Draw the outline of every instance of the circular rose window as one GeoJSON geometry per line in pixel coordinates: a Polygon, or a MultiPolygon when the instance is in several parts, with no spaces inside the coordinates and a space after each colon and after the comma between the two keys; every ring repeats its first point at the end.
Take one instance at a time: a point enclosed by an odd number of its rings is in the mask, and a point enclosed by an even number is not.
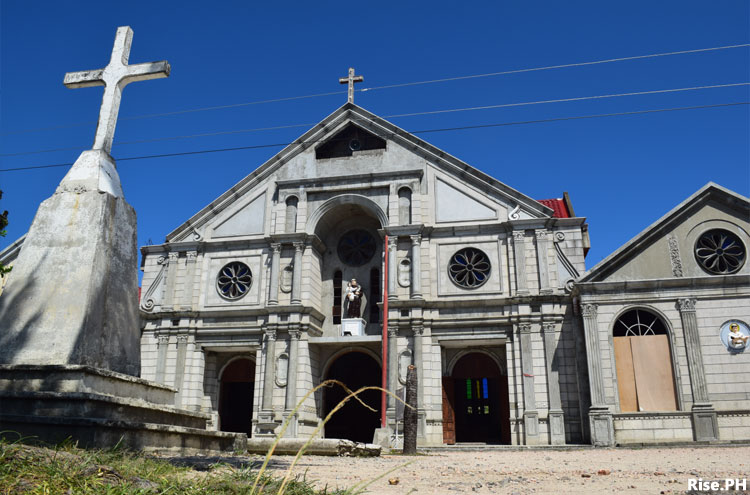
{"type": "Polygon", "coordinates": [[[371,260],[375,253],[377,246],[375,239],[370,233],[364,230],[357,229],[346,232],[340,239],[337,248],[337,252],[340,259],[349,266],[359,266],[363,265],[371,260]]]}
{"type": "Polygon", "coordinates": [[[481,250],[474,248],[464,248],[455,253],[450,259],[448,269],[449,275],[452,281],[458,286],[463,288],[472,289],[482,286],[489,278],[491,267],[488,256],[481,250]]]}
{"type": "Polygon", "coordinates": [[[695,249],[695,257],[701,267],[710,274],[731,274],[737,272],[744,264],[746,257],[746,252],[745,247],[737,235],[729,231],[722,229],[714,229],[706,232],[700,236],[696,242],[695,249]]]}
{"type": "Polygon", "coordinates": [[[224,266],[220,271],[217,277],[217,289],[220,295],[225,298],[231,300],[236,300],[245,296],[250,289],[252,282],[252,274],[250,268],[242,262],[233,262],[224,266]]]}

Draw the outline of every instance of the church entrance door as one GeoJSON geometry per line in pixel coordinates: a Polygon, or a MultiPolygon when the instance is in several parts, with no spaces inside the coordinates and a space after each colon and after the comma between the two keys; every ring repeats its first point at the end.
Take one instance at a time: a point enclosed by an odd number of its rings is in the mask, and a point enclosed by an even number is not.
{"type": "MultiPolygon", "coordinates": [[[[369,390],[357,396],[376,411],[366,408],[354,398],[350,399],[343,408],[339,409],[332,417],[325,426],[325,437],[346,439],[359,442],[373,442],[374,430],[380,426],[380,392],[376,390],[369,390]]],[[[365,386],[380,386],[381,376],[381,367],[373,358],[362,352],[353,351],[345,354],[336,359],[329,368],[326,379],[335,379],[341,381],[353,391],[365,386]]],[[[336,405],[349,394],[339,386],[324,389],[324,417],[334,409],[336,405]]]]}
{"type": "Polygon", "coordinates": [[[464,356],[456,363],[451,376],[444,379],[444,441],[448,443],[459,442],[510,443],[510,430],[507,376],[502,375],[496,363],[484,353],[471,353],[464,356]],[[445,415],[446,411],[453,414],[453,425],[450,420],[451,414],[445,415]]]}
{"type": "Polygon", "coordinates": [[[242,358],[231,362],[223,371],[221,377],[219,399],[219,414],[221,431],[247,433],[248,437],[251,436],[251,427],[254,393],[255,363],[249,359],[242,358]]]}

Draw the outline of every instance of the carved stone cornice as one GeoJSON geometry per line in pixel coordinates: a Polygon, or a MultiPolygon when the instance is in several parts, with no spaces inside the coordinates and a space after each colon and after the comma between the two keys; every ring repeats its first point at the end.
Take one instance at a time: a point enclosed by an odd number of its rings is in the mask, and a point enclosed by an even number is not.
{"type": "Polygon", "coordinates": [[[410,239],[412,246],[419,246],[421,242],[421,235],[417,234],[418,235],[412,235],[411,234],[410,239]]]}
{"type": "Polygon", "coordinates": [[[289,333],[291,339],[294,340],[299,340],[301,337],[301,331],[299,330],[290,330],[289,333]]]}
{"type": "Polygon", "coordinates": [[[272,340],[276,340],[276,329],[266,328],[265,330],[264,328],[264,333],[267,340],[272,341],[272,340]]]}
{"type": "Polygon", "coordinates": [[[179,253],[177,252],[169,252],[168,255],[169,261],[170,263],[174,262],[177,262],[179,255],[179,253]]]}
{"type": "Polygon", "coordinates": [[[169,336],[167,335],[160,335],[157,337],[158,345],[165,345],[169,343],[169,336]]]}
{"type": "Polygon", "coordinates": [[[274,254],[280,253],[281,249],[281,244],[276,242],[272,242],[270,245],[271,249],[274,254]]]}
{"type": "Polygon", "coordinates": [[[295,251],[295,253],[301,253],[304,249],[305,245],[304,242],[298,241],[292,243],[295,251]]]}
{"type": "Polygon", "coordinates": [[[514,242],[524,242],[525,238],[525,232],[523,231],[513,231],[512,235],[513,237],[514,242]]]}
{"type": "Polygon", "coordinates": [[[197,254],[198,254],[197,250],[191,250],[186,252],[186,262],[189,263],[195,263],[197,258],[197,254]]]}
{"type": "Polygon", "coordinates": [[[546,241],[548,237],[548,232],[545,230],[536,230],[535,233],[536,239],[539,241],[546,241]]]}
{"type": "Polygon", "coordinates": [[[556,330],[557,325],[556,324],[551,322],[546,322],[548,323],[543,323],[542,328],[544,333],[554,333],[556,330]]]}
{"type": "Polygon", "coordinates": [[[188,340],[188,336],[186,335],[179,335],[178,334],[177,339],[178,344],[186,344],[188,340]]]}
{"type": "Polygon", "coordinates": [[[530,333],[531,331],[531,325],[527,323],[520,323],[522,324],[518,324],[519,332],[522,333],[530,333]]]}

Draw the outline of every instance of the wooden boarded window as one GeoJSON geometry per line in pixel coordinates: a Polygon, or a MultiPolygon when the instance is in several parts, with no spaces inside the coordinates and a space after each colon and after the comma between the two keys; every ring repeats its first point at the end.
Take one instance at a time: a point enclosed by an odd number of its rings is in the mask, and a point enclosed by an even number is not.
{"type": "Polygon", "coordinates": [[[334,273],[333,280],[333,299],[332,316],[334,324],[341,324],[342,306],[342,273],[339,269],[334,273]]]}
{"type": "Polygon", "coordinates": [[[640,309],[634,309],[623,314],[617,321],[613,330],[615,359],[621,412],[656,411],[677,411],[677,403],[671,353],[666,327],[659,317],[648,311],[640,309]]]}

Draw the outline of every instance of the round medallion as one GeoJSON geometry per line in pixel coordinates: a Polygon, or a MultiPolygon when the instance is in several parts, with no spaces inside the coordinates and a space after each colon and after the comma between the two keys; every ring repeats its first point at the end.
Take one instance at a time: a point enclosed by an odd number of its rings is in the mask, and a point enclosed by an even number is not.
{"type": "Polygon", "coordinates": [[[233,262],[224,266],[220,271],[217,277],[217,291],[223,297],[230,300],[236,300],[245,296],[250,289],[252,282],[252,274],[250,268],[242,262],[233,262]]]}
{"type": "Polygon", "coordinates": [[[489,278],[491,266],[488,256],[481,250],[474,248],[465,248],[456,252],[450,259],[448,269],[449,275],[454,284],[462,288],[473,289],[482,286],[489,278]]]}
{"type": "Polygon", "coordinates": [[[363,265],[371,260],[375,253],[377,246],[376,240],[369,232],[359,229],[347,231],[340,239],[337,248],[338,255],[342,262],[350,266],[359,266],[363,265]]]}
{"type": "Polygon", "coordinates": [[[721,275],[734,273],[740,270],[744,264],[746,257],[746,252],[745,247],[737,235],[729,231],[722,229],[714,229],[706,232],[700,236],[696,242],[695,249],[695,257],[702,269],[711,274],[721,275]]]}
{"type": "Polygon", "coordinates": [[[720,338],[722,342],[730,352],[735,353],[744,352],[750,340],[750,329],[747,324],[739,320],[729,320],[722,325],[720,329],[720,338]]]}

